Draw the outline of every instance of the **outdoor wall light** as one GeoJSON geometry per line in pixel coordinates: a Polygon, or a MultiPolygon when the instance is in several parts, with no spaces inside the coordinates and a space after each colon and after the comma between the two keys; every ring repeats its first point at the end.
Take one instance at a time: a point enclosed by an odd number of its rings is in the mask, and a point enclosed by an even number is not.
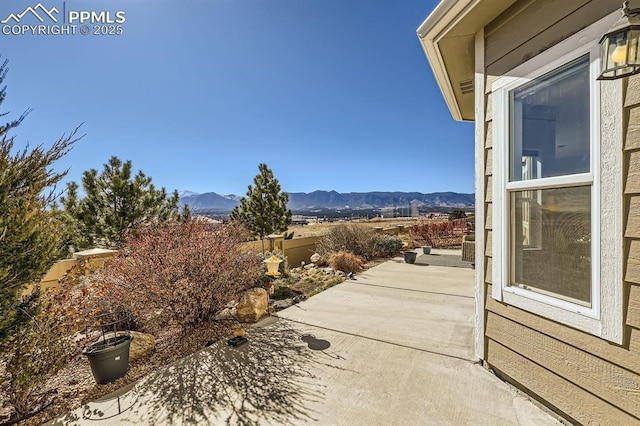
{"type": "Polygon", "coordinates": [[[601,73],[597,80],[612,80],[640,73],[640,8],[633,9],[629,8],[629,1],[624,1],[622,9],[622,16],[602,38],[600,41],[601,49],[601,73]]]}

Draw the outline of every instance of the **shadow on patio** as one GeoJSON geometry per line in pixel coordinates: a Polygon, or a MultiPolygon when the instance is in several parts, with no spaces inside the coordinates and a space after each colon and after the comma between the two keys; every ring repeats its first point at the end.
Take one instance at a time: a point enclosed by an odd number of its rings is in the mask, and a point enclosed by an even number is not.
{"type": "Polygon", "coordinates": [[[121,392],[90,403],[49,424],[59,425],[105,423],[110,424],[117,422],[152,424],[198,424],[202,423],[231,424],[261,424],[308,423],[316,421],[315,412],[307,407],[321,401],[325,392],[312,371],[318,365],[328,366],[323,359],[322,352],[311,349],[327,349],[327,344],[300,333],[289,326],[286,321],[280,321],[266,328],[252,328],[247,336],[250,342],[238,348],[229,347],[225,341],[221,341],[190,356],[147,376],[125,392],[121,392]]]}

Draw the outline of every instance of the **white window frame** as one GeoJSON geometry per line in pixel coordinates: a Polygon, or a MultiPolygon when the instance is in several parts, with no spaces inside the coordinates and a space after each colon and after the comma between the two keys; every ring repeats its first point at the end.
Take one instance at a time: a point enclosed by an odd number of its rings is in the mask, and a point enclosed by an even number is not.
{"type": "Polygon", "coordinates": [[[615,12],[545,51],[495,80],[492,85],[493,123],[493,195],[492,298],[619,344],[623,340],[622,225],[622,80],[596,81],[600,66],[598,41],[620,15],[615,12]],[[510,191],[530,189],[531,181],[509,182],[509,92],[588,53],[590,57],[590,121],[591,165],[589,173],[536,179],[534,189],[541,189],[574,186],[580,182],[591,186],[591,253],[592,265],[591,306],[587,307],[545,294],[509,285],[510,249],[510,191]]]}

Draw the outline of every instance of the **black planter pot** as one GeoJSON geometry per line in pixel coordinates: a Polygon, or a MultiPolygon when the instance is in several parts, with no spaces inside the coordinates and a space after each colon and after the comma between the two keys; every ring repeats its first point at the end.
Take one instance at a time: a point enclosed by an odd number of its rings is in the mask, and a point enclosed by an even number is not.
{"type": "Polygon", "coordinates": [[[414,264],[416,260],[417,254],[416,252],[412,251],[405,251],[407,252],[403,252],[404,260],[407,263],[414,264]]]}
{"type": "Polygon", "coordinates": [[[83,350],[83,354],[88,357],[93,375],[98,384],[104,384],[109,383],[125,375],[128,369],[129,355],[129,351],[132,337],[129,333],[125,335],[117,335],[93,344],[83,350]]]}

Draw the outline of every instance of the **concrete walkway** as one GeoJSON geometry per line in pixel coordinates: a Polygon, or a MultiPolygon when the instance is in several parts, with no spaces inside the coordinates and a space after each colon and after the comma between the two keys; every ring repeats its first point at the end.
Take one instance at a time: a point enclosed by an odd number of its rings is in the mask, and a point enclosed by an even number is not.
{"type": "Polygon", "coordinates": [[[284,311],[248,331],[249,344],[235,350],[221,342],[154,373],[136,383],[133,387],[78,409],[53,424],[263,424],[376,425],[558,425],[557,421],[477,364],[473,350],[474,282],[472,269],[456,263],[441,250],[431,255],[419,255],[417,264],[405,264],[400,257],[384,263],[284,311]]]}

